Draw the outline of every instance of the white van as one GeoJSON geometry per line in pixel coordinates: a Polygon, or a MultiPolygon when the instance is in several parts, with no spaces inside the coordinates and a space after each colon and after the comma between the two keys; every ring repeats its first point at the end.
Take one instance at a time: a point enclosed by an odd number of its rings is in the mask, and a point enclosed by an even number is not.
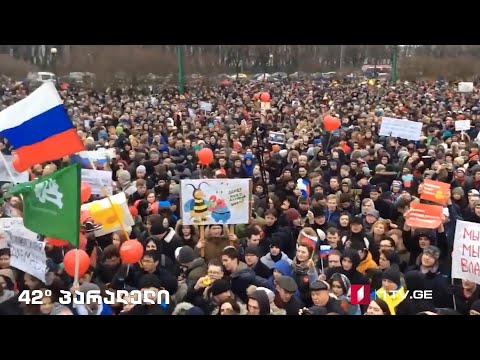
{"type": "Polygon", "coordinates": [[[27,79],[31,81],[39,82],[44,83],[48,81],[52,81],[56,83],[57,79],[55,74],[50,72],[31,72],[27,74],[27,79]]]}

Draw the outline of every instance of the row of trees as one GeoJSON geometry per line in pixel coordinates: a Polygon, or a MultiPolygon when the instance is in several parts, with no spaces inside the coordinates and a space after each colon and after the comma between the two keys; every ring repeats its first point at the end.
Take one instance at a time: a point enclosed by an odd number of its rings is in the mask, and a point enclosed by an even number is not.
{"type": "MultiPolygon", "coordinates": [[[[241,72],[250,73],[283,71],[289,73],[297,71],[315,72],[338,71],[345,73],[357,71],[365,64],[390,64],[393,45],[183,45],[185,70],[187,74],[198,73],[204,75],[241,72]]],[[[85,45],[27,45],[17,46],[1,45],[0,51],[31,64],[32,69],[51,70],[61,74],[75,71],[92,72],[107,81],[119,74],[130,77],[151,73],[159,75],[175,74],[177,69],[176,46],[172,45],[89,46],[85,45]],[[49,52],[53,46],[58,50],[53,60],[49,52]]],[[[449,79],[465,79],[473,77],[480,73],[480,45],[405,45],[398,47],[399,78],[409,80],[442,77],[449,79]]],[[[17,76],[21,74],[7,74],[0,61],[0,73],[17,76]]]]}

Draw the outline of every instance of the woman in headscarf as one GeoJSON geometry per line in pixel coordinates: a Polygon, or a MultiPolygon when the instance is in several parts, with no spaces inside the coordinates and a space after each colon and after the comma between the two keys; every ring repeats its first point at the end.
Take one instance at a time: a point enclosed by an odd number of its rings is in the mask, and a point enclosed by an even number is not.
{"type": "Polygon", "coordinates": [[[337,298],[337,299],[341,301],[343,310],[345,311],[347,315],[361,315],[361,310],[359,305],[351,305],[351,284],[349,279],[344,275],[340,273],[335,273],[328,281],[330,285],[331,291],[337,298]]]}

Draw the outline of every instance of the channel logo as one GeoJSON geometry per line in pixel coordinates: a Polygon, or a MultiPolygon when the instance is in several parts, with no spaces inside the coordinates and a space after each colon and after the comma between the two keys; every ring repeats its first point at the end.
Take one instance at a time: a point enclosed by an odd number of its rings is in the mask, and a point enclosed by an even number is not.
{"type": "Polygon", "coordinates": [[[370,285],[360,284],[352,284],[351,287],[351,304],[354,305],[369,305],[370,303],[370,285]]]}

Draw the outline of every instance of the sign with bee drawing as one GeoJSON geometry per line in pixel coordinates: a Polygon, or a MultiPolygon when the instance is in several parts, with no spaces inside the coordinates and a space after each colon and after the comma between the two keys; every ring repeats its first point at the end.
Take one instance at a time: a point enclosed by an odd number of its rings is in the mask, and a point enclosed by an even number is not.
{"type": "Polygon", "coordinates": [[[250,179],[204,179],[198,180],[186,179],[181,181],[181,210],[182,224],[187,225],[233,224],[245,224],[249,223],[250,215],[250,202],[251,194],[250,179]]]}

